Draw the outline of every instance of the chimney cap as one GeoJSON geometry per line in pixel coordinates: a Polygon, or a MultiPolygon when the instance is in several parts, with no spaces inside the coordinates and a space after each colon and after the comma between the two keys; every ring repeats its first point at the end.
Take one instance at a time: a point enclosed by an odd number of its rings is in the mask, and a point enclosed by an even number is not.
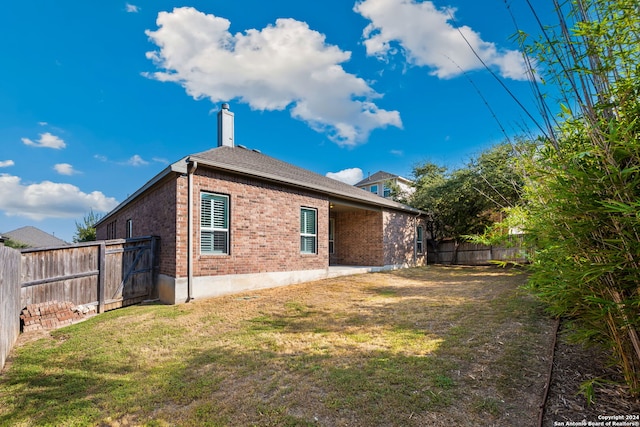
{"type": "Polygon", "coordinates": [[[234,147],[234,113],[229,110],[229,103],[222,103],[221,108],[217,113],[218,131],[218,146],[225,146],[234,147]]]}

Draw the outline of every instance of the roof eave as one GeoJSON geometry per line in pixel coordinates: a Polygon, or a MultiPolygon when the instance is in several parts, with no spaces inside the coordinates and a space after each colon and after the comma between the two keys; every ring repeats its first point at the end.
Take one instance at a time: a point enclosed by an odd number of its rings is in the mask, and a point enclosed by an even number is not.
{"type": "Polygon", "coordinates": [[[196,156],[189,156],[185,162],[197,161],[199,164],[225,171],[255,178],[281,184],[285,184],[300,188],[311,190],[343,199],[365,204],[383,207],[412,213],[418,215],[427,213],[415,208],[382,198],[379,202],[364,198],[359,198],[347,193],[330,189],[310,183],[291,179],[285,179],[276,175],[262,172],[258,173],[252,170],[230,165],[224,163],[211,161],[211,160],[196,156]]]}
{"type": "Polygon", "coordinates": [[[104,222],[139,196],[152,187],[171,173],[176,173],[187,174],[187,165],[185,161],[186,157],[183,158],[169,165],[135,192],[129,196],[112,210],[100,219],[96,224],[96,226],[104,222]]]}

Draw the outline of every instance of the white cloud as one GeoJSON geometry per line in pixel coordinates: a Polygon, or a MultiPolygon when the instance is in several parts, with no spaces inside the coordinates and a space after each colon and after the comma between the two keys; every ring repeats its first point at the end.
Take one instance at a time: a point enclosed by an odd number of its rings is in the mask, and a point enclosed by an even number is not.
{"type": "Polygon", "coordinates": [[[43,148],[61,149],[67,147],[64,141],[58,137],[48,132],[44,133],[40,134],[40,138],[36,141],[34,141],[28,138],[20,138],[25,145],[43,148]]]}
{"type": "Polygon", "coordinates": [[[0,161],[0,168],[8,167],[16,165],[14,164],[16,163],[12,160],[8,160],[4,161],[0,161]]]}
{"type": "Polygon", "coordinates": [[[215,103],[237,99],[258,110],[289,110],[293,117],[306,123],[316,131],[325,133],[339,145],[353,145],[365,141],[372,130],[389,126],[402,127],[399,112],[381,109],[372,101],[381,97],[361,78],[346,72],[340,64],[349,60],[351,53],[326,43],[324,35],[309,28],[307,24],[293,19],[278,19],[275,24],[261,29],[248,29],[244,33],[230,34],[230,20],[200,12],[192,7],[176,8],[171,12],[159,12],[157,20],[158,30],[145,32],[160,49],[146,54],[161,71],[144,74],[159,81],[179,83],[195,99],[208,98],[215,103]]]}
{"type": "MultiPolygon", "coordinates": [[[[135,167],[148,165],[149,161],[146,160],[137,154],[133,155],[128,159],[124,161],[119,161],[111,160],[106,156],[100,154],[96,154],[92,157],[95,159],[102,162],[115,164],[120,165],[133,166],[135,167]]],[[[168,164],[170,162],[167,160],[162,158],[158,158],[154,157],[152,161],[160,163],[168,164]]]]}
{"type": "Polygon", "coordinates": [[[363,171],[359,168],[348,168],[350,169],[345,169],[335,173],[331,172],[326,173],[326,176],[333,179],[352,185],[355,184],[363,179],[363,171]]]}
{"type": "Polygon", "coordinates": [[[69,175],[67,176],[73,175],[79,173],[78,171],[74,170],[73,166],[71,164],[65,163],[62,163],[54,165],[54,168],[59,174],[64,175],[69,175]]]}
{"type": "Polygon", "coordinates": [[[24,185],[19,177],[6,174],[0,174],[0,209],[10,216],[21,216],[36,220],[41,220],[47,218],[67,218],[80,217],[91,209],[97,212],[108,212],[117,205],[117,201],[113,198],[105,196],[102,192],[96,191],[89,193],[84,193],[75,185],[45,181],[39,183],[24,185]]]}
{"type": "Polygon", "coordinates": [[[390,154],[400,157],[404,155],[404,152],[401,150],[397,150],[393,149],[395,150],[390,150],[390,154]]]}
{"type": "Polygon", "coordinates": [[[135,166],[141,166],[149,164],[149,162],[145,160],[140,156],[136,154],[129,159],[125,162],[126,165],[135,166]]]}
{"type": "Polygon", "coordinates": [[[487,65],[497,70],[502,77],[518,80],[526,80],[526,69],[521,53],[513,50],[500,49],[493,43],[482,40],[480,34],[467,26],[455,26],[454,19],[455,8],[437,8],[432,1],[417,2],[413,0],[363,0],[355,5],[354,10],[372,22],[363,31],[367,54],[382,59],[386,59],[397,52],[393,43],[399,44],[408,62],[415,65],[430,67],[431,74],[443,79],[455,77],[464,72],[483,68],[481,63],[474,54],[467,41],[487,65]]]}
{"type": "Polygon", "coordinates": [[[163,164],[167,164],[171,163],[167,159],[158,157],[154,157],[153,156],[152,161],[163,164]]]}
{"type": "Polygon", "coordinates": [[[138,6],[131,4],[127,3],[126,2],[125,7],[126,12],[131,13],[138,13],[140,9],[138,6]]]}

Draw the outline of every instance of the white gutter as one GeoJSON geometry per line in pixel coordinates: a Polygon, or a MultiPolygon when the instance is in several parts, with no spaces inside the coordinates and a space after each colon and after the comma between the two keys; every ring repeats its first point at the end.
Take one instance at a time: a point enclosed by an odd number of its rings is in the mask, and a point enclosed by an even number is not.
{"type": "Polygon", "coordinates": [[[190,302],[192,299],[193,271],[194,244],[193,233],[194,212],[193,206],[194,202],[193,195],[193,175],[198,166],[197,161],[192,161],[191,159],[187,159],[188,196],[187,235],[187,243],[188,247],[187,256],[187,298],[186,302],[190,302]]]}

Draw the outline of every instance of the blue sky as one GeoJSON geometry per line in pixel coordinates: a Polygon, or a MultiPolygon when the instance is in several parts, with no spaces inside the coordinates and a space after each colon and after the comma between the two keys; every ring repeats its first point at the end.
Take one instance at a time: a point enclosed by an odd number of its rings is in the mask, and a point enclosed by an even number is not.
{"type": "MultiPolygon", "coordinates": [[[[511,39],[516,30],[503,0],[442,0],[418,2],[411,0],[326,0],[320,3],[285,0],[190,1],[149,0],[88,2],[77,0],[23,0],[3,5],[0,24],[3,51],[0,78],[0,233],[30,224],[71,242],[78,222],[92,209],[99,214],[110,210],[166,166],[184,156],[216,146],[216,114],[222,102],[228,102],[235,115],[235,142],[307,169],[352,183],[379,169],[409,177],[414,164],[429,161],[457,167],[486,148],[505,140],[501,125],[510,137],[534,126],[476,58],[461,33],[493,71],[528,108],[535,109],[518,48],[511,39]]],[[[522,29],[535,34],[538,28],[521,0],[510,6],[522,29]]],[[[542,17],[551,15],[539,5],[542,17]]]]}

